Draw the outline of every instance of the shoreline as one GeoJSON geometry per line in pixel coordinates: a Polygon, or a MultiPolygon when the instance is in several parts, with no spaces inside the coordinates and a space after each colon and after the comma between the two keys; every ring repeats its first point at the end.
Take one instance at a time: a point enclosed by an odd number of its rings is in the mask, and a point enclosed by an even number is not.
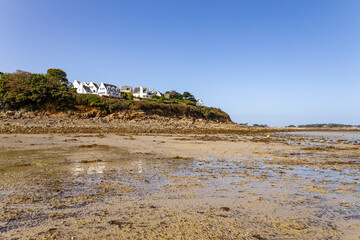
{"type": "Polygon", "coordinates": [[[65,113],[38,115],[30,112],[9,114],[0,112],[0,134],[18,134],[22,133],[27,134],[64,133],[114,133],[151,134],[155,133],[168,134],[251,134],[280,132],[323,131],[334,131],[355,132],[360,131],[360,128],[300,128],[278,127],[260,127],[244,126],[231,122],[223,123],[200,119],[185,118],[179,117],[180,118],[161,117],[156,115],[142,116],[136,116],[132,119],[123,119],[116,114],[112,114],[103,117],[99,116],[97,117],[87,113],[80,113],[75,115],[63,114],[65,113]]]}

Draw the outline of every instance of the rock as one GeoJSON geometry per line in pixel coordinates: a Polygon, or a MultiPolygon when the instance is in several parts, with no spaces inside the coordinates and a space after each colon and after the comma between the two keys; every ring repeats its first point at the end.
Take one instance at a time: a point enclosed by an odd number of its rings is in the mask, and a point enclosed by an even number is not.
{"type": "Polygon", "coordinates": [[[96,160],[84,160],[80,162],[82,163],[91,163],[102,162],[102,160],[98,159],[94,159],[96,160]]]}
{"type": "Polygon", "coordinates": [[[115,225],[117,225],[121,230],[122,225],[130,225],[128,226],[132,227],[133,223],[125,221],[117,220],[113,220],[109,221],[110,224],[115,225]]]}
{"type": "Polygon", "coordinates": [[[14,112],[12,111],[6,111],[6,113],[4,113],[8,116],[13,116],[14,114],[14,112]]]}
{"type": "Polygon", "coordinates": [[[230,211],[230,208],[228,207],[220,207],[221,210],[226,211],[230,211]]]}

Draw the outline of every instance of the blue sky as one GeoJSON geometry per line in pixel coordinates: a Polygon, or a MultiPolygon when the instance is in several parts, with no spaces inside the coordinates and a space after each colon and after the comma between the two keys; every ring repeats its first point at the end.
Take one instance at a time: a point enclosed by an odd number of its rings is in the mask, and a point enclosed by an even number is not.
{"type": "Polygon", "coordinates": [[[261,123],[273,126],[325,122],[360,124],[360,1],[356,0],[237,0],[233,1],[191,0],[174,1],[170,0],[87,1],[73,0],[0,0],[0,71],[13,72],[18,69],[43,73],[49,68],[60,68],[67,72],[69,80],[104,82],[120,85],[147,86],[162,91],[171,90],[188,91],[203,99],[206,105],[220,108],[229,113],[233,120],[240,123],[261,123]]]}

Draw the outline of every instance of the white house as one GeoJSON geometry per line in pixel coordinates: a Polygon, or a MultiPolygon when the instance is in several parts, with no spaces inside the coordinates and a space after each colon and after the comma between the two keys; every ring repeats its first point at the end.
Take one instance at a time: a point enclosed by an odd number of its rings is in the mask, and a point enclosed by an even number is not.
{"type": "Polygon", "coordinates": [[[197,99],[196,102],[196,106],[204,106],[204,104],[202,100],[201,99],[197,99]]]}
{"type": "Polygon", "coordinates": [[[165,94],[163,94],[159,91],[155,91],[153,87],[152,91],[150,91],[150,95],[155,96],[156,96],[160,97],[164,95],[165,94]]]}
{"type": "Polygon", "coordinates": [[[148,88],[149,87],[145,87],[139,86],[141,87],[135,87],[133,90],[133,95],[134,97],[145,98],[150,98],[153,96],[149,93],[148,88]]]}
{"type": "Polygon", "coordinates": [[[91,90],[93,94],[97,94],[98,92],[98,88],[99,90],[100,85],[96,83],[90,82],[88,85],[88,86],[91,90]]]}
{"type": "Polygon", "coordinates": [[[133,92],[133,87],[131,86],[122,86],[120,90],[120,92],[133,92]]]}
{"type": "Polygon", "coordinates": [[[101,82],[101,83],[98,90],[98,95],[103,96],[103,95],[108,96],[120,98],[121,96],[120,90],[114,85],[108,84],[101,82]]]}
{"type": "Polygon", "coordinates": [[[81,81],[76,89],[76,92],[80,94],[92,94],[92,93],[91,89],[84,83],[82,82],[81,81]]]}
{"type": "Polygon", "coordinates": [[[73,86],[75,88],[79,88],[80,87],[80,83],[82,82],[75,80],[74,79],[73,86]]]}

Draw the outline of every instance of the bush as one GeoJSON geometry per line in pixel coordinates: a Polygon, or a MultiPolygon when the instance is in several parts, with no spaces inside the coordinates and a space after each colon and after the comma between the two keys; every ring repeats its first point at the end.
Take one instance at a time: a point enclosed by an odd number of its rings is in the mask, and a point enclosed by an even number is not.
{"type": "Polygon", "coordinates": [[[134,93],[128,92],[123,92],[122,91],[123,99],[128,100],[133,100],[134,99],[133,94],[134,93]]]}
{"type": "Polygon", "coordinates": [[[58,71],[62,73],[62,78],[52,74],[35,74],[19,70],[14,73],[9,73],[0,75],[0,100],[2,108],[11,109],[25,109],[29,110],[42,109],[46,109],[50,106],[55,106],[56,109],[65,110],[72,107],[74,101],[72,91],[62,82],[66,80],[66,73],[59,69],[51,69],[54,71],[58,71]]]}
{"type": "Polygon", "coordinates": [[[119,101],[115,101],[109,102],[108,109],[109,112],[112,113],[125,110],[129,109],[129,103],[124,101],[118,100],[119,101]]]}

